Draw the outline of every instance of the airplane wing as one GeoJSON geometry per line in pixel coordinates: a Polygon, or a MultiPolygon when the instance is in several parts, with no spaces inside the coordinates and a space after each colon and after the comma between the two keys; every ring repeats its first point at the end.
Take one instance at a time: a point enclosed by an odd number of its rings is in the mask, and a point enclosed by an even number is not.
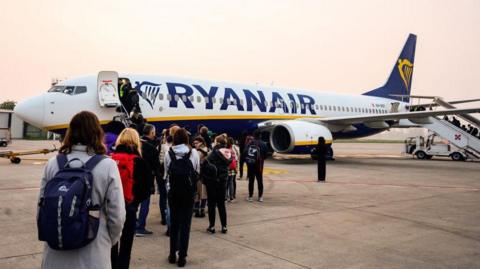
{"type": "MultiPolygon", "coordinates": [[[[452,105],[457,104],[462,104],[467,103],[476,102],[480,101],[480,99],[464,99],[466,100],[462,100],[448,101],[446,102],[452,105]]],[[[425,107],[436,107],[441,105],[434,103],[423,103],[421,104],[415,104],[409,105],[410,108],[425,107]]]]}
{"type": "Polygon", "coordinates": [[[404,112],[401,112],[382,114],[365,115],[351,116],[347,116],[335,117],[316,119],[301,119],[308,121],[319,121],[323,123],[338,125],[346,125],[360,123],[371,122],[392,121],[404,119],[418,119],[427,118],[430,116],[455,115],[459,114],[478,113],[480,112],[480,108],[468,108],[466,109],[453,109],[430,111],[404,112]]]}

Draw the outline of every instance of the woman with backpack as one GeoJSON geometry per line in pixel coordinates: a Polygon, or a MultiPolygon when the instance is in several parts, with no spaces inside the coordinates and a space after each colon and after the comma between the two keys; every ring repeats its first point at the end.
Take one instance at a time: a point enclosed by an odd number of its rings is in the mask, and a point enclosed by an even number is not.
{"type": "Polygon", "coordinates": [[[195,188],[200,170],[199,156],[197,151],[189,147],[189,137],[186,129],[180,128],[173,135],[173,145],[165,155],[164,165],[167,176],[168,194],[168,201],[170,213],[170,253],[167,260],[172,264],[176,263],[180,267],[185,266],[188,249],[191,223],[193,211],[195,188]],[[178,262],[177,259],[177,250],[178,252],[178,262]]]}
{"type": "Polygon", "coordinates": [[[111,156],[113,160],[117,162],[118,168],[121,178],[125,203],[126,218],[119,243],[113,246],[111,250],[111,256],[112,268],[129,268],[132,247],[135,233],[136,221],[136,215],[139,205],[143,200],[147,199],[150,195],[153,184],[153,177],[149,166],[141,156],[141,145],[140,138],[137,131],[131,128],[126,128],[120,134],[116,142],[115,151],[111,156]]]}
{"type": "Polygon", "coordinates": [[[231,162],[231,151],[226,148],[226,139],[222,136],[217,136],[215,140],[217,144],[212,152],[207,158],[208,162],[215,166],[217,170],[217,174],[215,179],[207,182],[206,185],[207,187],[208,203],[209,227],[207,229],[208,232],[215,233],[215,228],[216,208],[218,208],[222,229],[222,233],[227,233],[227,216],[225,204],[226,187],[228,174],[228,168],[231,162]]]}
{"type": "Polygon", "coordinates": [[[110,248],[119,241],[125,218],[124,200],[120,175],[115,161],[102,157],[106,152],[106,148],[102,142],[104,138],[103,132],[98,119],[92,112],[82,111],[74,116],[70,122],[58,156],[50,159],[47,164],[41,181],[38,218],[39,239],[52,237],[52,231],[55,241],[45,244],[43,252],[42,268],[68,268],[72,269],[89,268],[110,268],[110,248]],[[55,183],[60,183],[60,176],[70,168],[79,168],[83,166],[89,171],[85,173],[91,175],[91,193],[86,197],[94,207],[88,207],[84,204],[77,202],[76,195],[69,195],[75,188],[63,185],[59,188],[55,183]],[[63,217],[70,219],[75,218],[82,213],[79,208],[84,207],[93,211],[87,211],[88,224],[93,219],[98,221],[98,230],[92,232],[93,236],[88,235],[90,242],[82,247],[68,250],[56,250],[53,248],[64,247],[79,242],[72,242],[73,235],[81,234],[85,227],[70,227],[63,217]],[[60,222],[62,226],[58,231],[57,203],[62,205],[62,209],[66,207],[68,214],[61,214],[60,222]],[[54,199],[55,194],[51,192],[52,186],[55,191],[61,190],[61,195],[54,199]],[[53,212],[47,212],[53,201],[53,212]],[[93,218],[89,215],[97,215],[98,218],[93,218]],[[63,240],[57,241],[58,237],[63,240]]]}

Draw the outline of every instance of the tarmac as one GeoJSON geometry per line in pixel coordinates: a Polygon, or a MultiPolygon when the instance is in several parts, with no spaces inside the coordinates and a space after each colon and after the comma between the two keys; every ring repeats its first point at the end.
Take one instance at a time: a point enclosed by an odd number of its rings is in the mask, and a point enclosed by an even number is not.
{"type": "MultiPolygon", "coordinates": [[[[307,157],[279,156],[266,162],[264,203],[246,201],[247,181],[237,180],[237,199],[227,205],[229,233],[206,234],[207,219],[193,219],[187,268],[480,268],[480,162],[455,162],[448,159],[418,160],[402,155],[403,144],[336,143],[334,147],[336,160],[327,164],[327,182],[316,183],[316,164],[307,157]]],[[[26,156],[18,166],[5,159],[0,159],[0,268],[40,268],[43,244],[37,240],[35,216],[39,184],[46,158],[54,155],[26,156]]],[[[155,233],[149,237],[135,238],[130,268],[177,268],[167,262],[169,240],[164,234],[165,226],[160,225],[158,195],[153,195],[147,227],[155,233]]],[[[14,150],[51,147],[51,142],[17,140],[7,150],[14,150]]]]}

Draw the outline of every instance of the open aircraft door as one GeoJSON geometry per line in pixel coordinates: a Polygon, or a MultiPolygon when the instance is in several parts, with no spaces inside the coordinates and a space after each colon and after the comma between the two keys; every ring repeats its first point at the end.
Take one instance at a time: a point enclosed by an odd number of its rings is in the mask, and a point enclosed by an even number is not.
{"type": "Polygon", "coordinates": [[[99,98],[99,102],[101,107],[107,107],[112,108],[121,107],[121,102],[119,97],[118,86],[118,73],[114,71],[102,71],[98,73],[97,84],[97,89],[99,98]]]}

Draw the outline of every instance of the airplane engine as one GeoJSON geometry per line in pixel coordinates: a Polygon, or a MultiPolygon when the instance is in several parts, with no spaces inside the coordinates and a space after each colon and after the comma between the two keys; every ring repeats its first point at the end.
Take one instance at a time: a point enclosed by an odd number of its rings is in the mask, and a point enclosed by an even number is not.
{"type": "Polygon", "coordinates": [[[305,121],[291,120],[293,121],[276,122],[275,125],[270,133],[270,144],[275,151],[281,153],[286,153],[294,151],[303,151],[308,154],[310,152],[306,150],[313,148],[318,142],[318,138],[323,136],[327,144],[330,144],[332,140],[332,135],[329,129],[322,125],[317,124],[305,121]]]}

